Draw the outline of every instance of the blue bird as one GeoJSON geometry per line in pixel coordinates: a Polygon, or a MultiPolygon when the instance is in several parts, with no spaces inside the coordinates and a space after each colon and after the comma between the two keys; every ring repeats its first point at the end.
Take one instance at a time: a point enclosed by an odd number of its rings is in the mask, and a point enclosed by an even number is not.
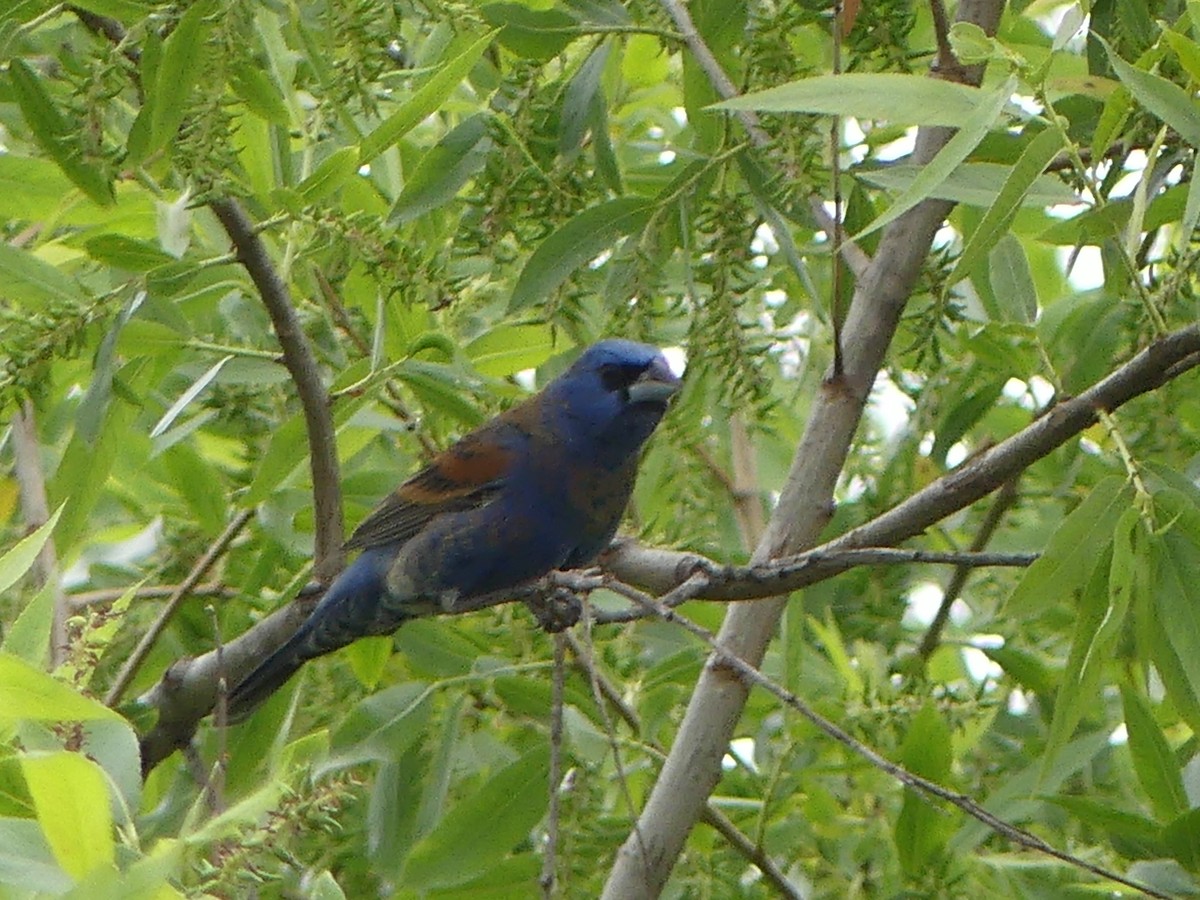
{"type": "Polygon", "coordinates": [[[390,634],[407,619],[453,610],[456,600],[511,588],[555,570],[586,566],[610,543],[627,505],[635,479],[639,450],[658,424],[680,382],[656,347],[610,338],[588,347],[575,362],[539,393],[490,420],[435,457],[429,465],[388,495],[354,532],[346,546],[363,552],[333,581],[320,602],[295,634],[230,692],[229,719],[240,720],[283,685],[303,663],[366,636],[390,634]]]}

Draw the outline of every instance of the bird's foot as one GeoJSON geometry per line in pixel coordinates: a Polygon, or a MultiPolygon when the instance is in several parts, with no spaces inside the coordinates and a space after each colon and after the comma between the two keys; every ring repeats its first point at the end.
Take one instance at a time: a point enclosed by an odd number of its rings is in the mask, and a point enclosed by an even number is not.
{"type": "Polygon", "coordinates": [[[545,593],[525,600],[526,605],[544,630],[551,633],[559,633],[576,624],[582,616],[582,602],[578,595],[564,588],[555,588],[545,593]]]}

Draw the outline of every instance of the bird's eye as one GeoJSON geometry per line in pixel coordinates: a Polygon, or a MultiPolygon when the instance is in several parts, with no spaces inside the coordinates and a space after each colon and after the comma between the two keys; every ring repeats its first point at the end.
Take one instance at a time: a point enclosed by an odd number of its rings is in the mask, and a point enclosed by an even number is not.
{"type": "Polygon", "coordinates": [[[636,379],[637,375],[626,368],[613,364],[607,364],[600,367],[600,376],[604,390],[615,393],[627,391],[630,384],[636,379]]]}

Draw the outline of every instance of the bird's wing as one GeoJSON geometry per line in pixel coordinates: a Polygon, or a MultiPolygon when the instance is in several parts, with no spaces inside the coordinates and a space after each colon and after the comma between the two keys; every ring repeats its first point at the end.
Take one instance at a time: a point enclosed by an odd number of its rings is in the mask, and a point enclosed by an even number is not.
{"type": "Polygon", "coordinates": [[[490,501],[503,484],[512,467],[517,454],[520,431],[502,416],[467,436],[435,457],[430,464],[387,496],[360,524],[346,543],[347,549],[366,548],[407,541],[420,531],[432,518],[442,513],[467,510],[481,506],[490,501]]]}

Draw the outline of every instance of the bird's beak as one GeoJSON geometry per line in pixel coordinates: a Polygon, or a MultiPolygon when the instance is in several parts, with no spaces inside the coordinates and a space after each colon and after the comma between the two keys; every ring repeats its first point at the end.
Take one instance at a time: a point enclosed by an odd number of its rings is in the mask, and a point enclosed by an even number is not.
{"type": "Polygon", "coordinates": [[[673,373],[663,357],[659,357],[630,385],[628,391],[630,401],[634,403],[650,402],[657,403],[666,403],[681,387],[681,379],[673,373]]]}

